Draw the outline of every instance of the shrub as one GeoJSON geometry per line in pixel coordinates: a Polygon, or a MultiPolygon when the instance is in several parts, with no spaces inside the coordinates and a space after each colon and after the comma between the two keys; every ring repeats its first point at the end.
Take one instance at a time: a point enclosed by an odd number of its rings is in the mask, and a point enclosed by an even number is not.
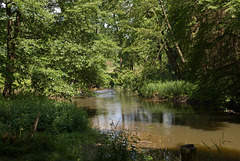
{"type": "Polygon", "coordinates": [[[46,69],[41,68],[39,69],[34,69],[31,74],[31,86],[35,91],[36,92],[47,95],[52,95],[52,96],[69,98],[70,97],[77,93],[77,91],[72,88],[66,80],[66,78],[69,76],[60,70],[46,69]]]}
{"type": "Polygon", "coordinates": [[[37,97],[29,95],[22,96],[18,96],[12,100],[11,99],[7,100],[1,100],[0,105],[0,124],[2,132],[10,131],[18,135],[21,133],[28,132],[31,128],[35,121],[39,112],[40,116],[39,122],[37,127],[37,131],[42,132],[47,132],[53,134],[61,133],[66,132],[84,132],[88,128],[89,122],[87,117],[86,112],[81,109],[70,103],[64,102],[57,102],[54,100],[49,99],[45,97],[37,97]]]}
{"type": "Polygon", "coordinates": [[[135,71],[123,70],[118,74],[118,77],[115,82],[115,84],[122,86],[126,89],[137,90],[140,82],[140,80],[139,76],[135,71]]]}

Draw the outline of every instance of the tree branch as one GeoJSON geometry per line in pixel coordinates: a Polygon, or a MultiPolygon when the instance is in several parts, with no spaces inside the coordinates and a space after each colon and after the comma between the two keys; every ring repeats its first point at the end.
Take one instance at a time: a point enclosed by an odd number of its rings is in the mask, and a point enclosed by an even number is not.
{"type": "MultiPolygon", "coordinates": [[[[170,24],[166,13],[164,7],[162,3],[162,0],[158,0],[160,6],[164,15],[165,19],[167,23],[167,25],[170,31],[172,32],[172,28],[170,24]]],[[[183,63],[185,63],[186,62],[184,58],[181,50],[177,42],[174,42],[175,47],[176,47],[182,62],[183,63]]]]}

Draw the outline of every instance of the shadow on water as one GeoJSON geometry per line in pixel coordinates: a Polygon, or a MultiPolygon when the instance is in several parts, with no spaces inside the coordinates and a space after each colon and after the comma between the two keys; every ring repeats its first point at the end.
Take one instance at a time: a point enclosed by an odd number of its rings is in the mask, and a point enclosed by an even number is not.
{"type": "MultiPolygon", "coordinates": [[[[196,106],[196,107],[185,104],[167,103],[160,102],[156,102],[142,101],[141,104],[140,108],[143,109],[147,110],[152,116],[151,120],[152,122],[156,122],[163,123],[164,119],[164,117],[168,117],[171,122],[172,125],[177,125],[188,126],[192,128],[205,130],[209,131],[213,130],[222,130],[227,126],[225,122],[234,123],[239,123],[240,121],[239,117],[227,114],[216,112],[214,107],[212,107],[196,106]]],[[[139,119],[139,117],[137,117],[136,121],[151,121],[149,120],[145,120],[139,119]]],[[[146,119],[149,117],[141,117],[146,119]]]]}

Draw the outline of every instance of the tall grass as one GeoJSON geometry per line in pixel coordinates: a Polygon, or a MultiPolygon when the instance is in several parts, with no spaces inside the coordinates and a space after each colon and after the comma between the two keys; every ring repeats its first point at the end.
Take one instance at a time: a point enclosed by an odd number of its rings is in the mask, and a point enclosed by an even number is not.
{"type": "Polygon", "coordinates": [[[142,96],[148,98],[154,97],[158,98],[162,98],[166,99],[167,98],[184,97],[188,97],[196,87],[194,84],[184,81],[165,81],[167,82],[163,82],[149,83],[143,86],[139,91],[142,96]]]}

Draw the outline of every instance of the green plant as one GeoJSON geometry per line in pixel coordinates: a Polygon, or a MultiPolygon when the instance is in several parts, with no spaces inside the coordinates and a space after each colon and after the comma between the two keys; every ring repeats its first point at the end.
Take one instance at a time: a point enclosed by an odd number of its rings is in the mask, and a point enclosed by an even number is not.
{"type": "Polygon", "coordinates": [[[9,131],[16,134],[18,136],[23,133],[28,132],[31,128],[37,117],[38,113],[40,113],[40,117],[37,129],[38,132],[46,132],[50,133],[55,134],[66,132],[84,132],[89,126],[89,121],[87,117],[86,112],[81,109],[70,103],[64,102],[57,102],[54,100],[49,99],[43,96],[36,97],[29,94],[27,95],[17,96],[13,99],[7,99],[1,100],[0,105],[0,112],[1,110],[0,117],[0,125],[3,132],[9,131]]]}
{"type": "Polygon", "coordinates": [[[32,71],[31,76],[31,85],[33,89],[34,89],[36,93],[38,92],[42,94],[55,96],[56,97],[63,97],[68,98],[72,96],[78,92],[72,88],[66,81],[65,79],[69,76],[60,70],[56,70],[48,68],[49,69],[39,68],[41,69],[36,69],[32,71]]]}
{"type": "Polygon", "coordinates": [[[216,151],[218,153],[215,155],[214,156],[213,158],[218,161],[222,161],[224,160],[223,157],[223,145],[226,143],[231,143],[231,141],[228,141],[224,139],[224,131],[222,134],[222,137],[220,138],[218,143],[215,141],[211,139],[211,142],[214,144],[210,146],[208,145],[203,141],[202,142],[207,149],[208,149],[211,154],[215,154],[216,151]]]}
{"type": "Polygon", "coordinates": [[[161,161],[180,161],[180,158],[175,155],[177,154],[175,154],[169,150],[167,149],[149,149],[146,153],[148,157],[146,160],[152,160],[156,161],[154,160],[161,161]]]}
{"type": "Polygon", "coordinates": [[[50,99],[44,96],[35,96],[31,94],[24,95],[18,95],[8,99],[1,99],[0,104],[0,135],[2,140],[0,143],[0,160],[9,160],[32,161],[39,160],[44,161],[50,160],[54,161],[61,160],[68,160],[70,161],[77,160],[83,156],[84,145],[93,146],[98,134],[95,130],[91,129],[89,125],[89,121],[87,117],[86,112],[70,103],[64,102],[59,102],[50,99]],[[39,121],[37,125],[37,131],[33,137],[29,136],[29,134],[36,120],[38,113],[40,113],[39,121]]]}
{"type": "Polygon", "coordinates": [[[137,146],[138,141],[140,140],[136,134],[132,134],[132,133],[126,130],[122,130],[118,131],[116,130],[117,124],[115,127],[113,123],[111,124],[112,128],[112,129],[107,132],[107,134],[102,134],[102,136],[98,145],[97,150],[97,160],[136,160],[140,159],[141,160],[144,158],[137,146]]]}
{"type": "Polygon", "coordinates": [[[171,98],[184,97],[188,97],[196,87],[191,83],[183,81],[168,81],[164,82],[161,82],[149,83],[145,85],[139,90],[140,94],[144,97],[151,98],[149,97],[166,98],[171,98]]]}
{"type": "Polygon", "coordinates": [[[3,161],[9,161],[7,160],[16,161],[46,161],[53,160],[51,161],[64,160],[68,160],[70,161],[77,160],[76,156],[75,156],[71,153],[72,152],[67,150],[67,146],[64,145],[63,141],[58,139],[58,136],[53,136],[49,135],[46,133],[37,133],[34,138],[30,139],[31,138],[28,138],[23,141],[18,142],[14,144],[9,145],[5,145],[1,143],[0,144],[0,160],[3,161]]]}
{"type": "Polygon", "coordinates": [[[140,80],[138,73],[134,71],[128,70],[121,70],[118,74],[118,76],[116,80],[115,79],[115,84],[122,86],[127,89],[130,89],[135,91],[136,90],[139,88],[140,80]]]}

